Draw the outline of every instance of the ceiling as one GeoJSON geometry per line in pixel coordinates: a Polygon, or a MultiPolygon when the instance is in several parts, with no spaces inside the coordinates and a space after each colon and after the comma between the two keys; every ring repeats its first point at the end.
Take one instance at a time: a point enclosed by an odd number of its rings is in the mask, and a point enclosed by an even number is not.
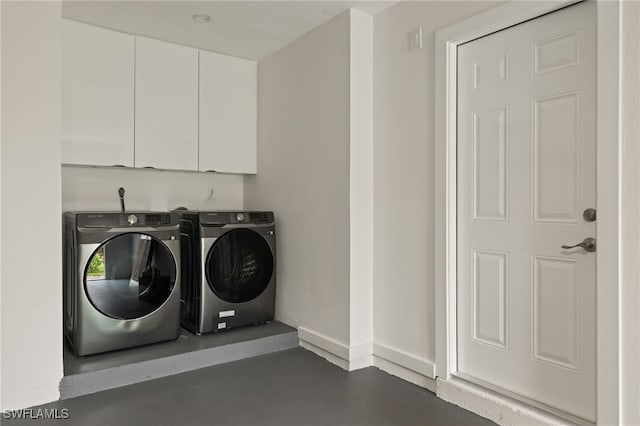
{"type": "Polygon", "coordinates": [[[141,35],[248,59],[261,60],[323,23],[351,7],[375,15],[398,1],[242,1],[78,1],[63,1],[63,17],[132,34],[141,35]],[[211,16],[211,22],[203,24],[196,23],[191,17],[196,14],[206,14],[211,16]]]}

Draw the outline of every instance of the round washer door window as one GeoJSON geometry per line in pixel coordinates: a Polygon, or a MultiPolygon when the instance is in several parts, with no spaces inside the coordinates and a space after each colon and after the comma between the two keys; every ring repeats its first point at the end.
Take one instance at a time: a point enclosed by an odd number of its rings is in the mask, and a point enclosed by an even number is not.
{"type": "Polygon", "coordinates": [[[176,268],[174,258],[167,246],[157,239],[149,235],[137,233],[129,233],[117,236],[104,243],[93,253],[85,270],[84,277],[85,291],[92,305],[103,314],[116,319],[133,319],[145,316],[153,312],[165,303],[173,290],[176,280],[176,268]]]}
{"type": "Polygon", "coordinates": [[[273,274],[274,262],[270,247],[262,236],[252,230],[242,228],[229,231],[216,240],[209,252],[206,263],[206,273],[209,286],[218,297],[227,302],[234,303],[240,303],[249,301],[260,295],[267,287],[273,274]]]}

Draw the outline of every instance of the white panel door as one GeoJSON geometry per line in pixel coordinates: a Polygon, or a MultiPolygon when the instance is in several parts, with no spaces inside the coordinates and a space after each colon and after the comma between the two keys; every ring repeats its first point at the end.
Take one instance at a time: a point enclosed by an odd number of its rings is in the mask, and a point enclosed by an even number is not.
{"type": "Polygon", "coordinates": [[[135,108],[135,167],[152,167],[164,169],[198,170],[198,53],[195,49],[151,39],[136,37],[135,108]]]}
{"type": "Polygon", "coordinates": [[[199,142],[199,170],[235,173],[256,173],[257,113],[257,62],[204,51],[200,51],[199,142]]]}
{"type": "Polygon", "coordinates": [[[595,237],[596,224],[583,219],[583,210],[596,207],[596,147],[595,2],[585,2],[462,45],[458,50],[458,371],[462,377],[486,383],[569,414],[592,421],[595,417],[595,255],[581,248],[564,249],[560,246],[582,242],[587,237],[595,237]]]}
{"type": "Polygon", "coordinates": [[[61,154],[63,163],[72,164],[134,166],[134,37],[93,26],[63,19],[62,46],[62,133],[61,154]]]}

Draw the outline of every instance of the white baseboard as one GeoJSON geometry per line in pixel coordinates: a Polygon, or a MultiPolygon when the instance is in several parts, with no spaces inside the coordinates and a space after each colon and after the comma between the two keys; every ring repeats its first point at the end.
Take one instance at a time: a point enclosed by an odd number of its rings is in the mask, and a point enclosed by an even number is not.
{"type": "Polygon", "coordinates": [[[374,366],[382,370],[391,375],[418,386],[426,389],[434,393],[436,392],[436,381],[399,365],[374,355],[374,366]]]}
{"type": "Polygon", "coordinates": [[[298,335],[301,346],[343,369],[349,371],[374,366],[390,374],[421,387],[426,388],[434,393],[436,389],[435,376],[435,365],[429,361],[379,343],[367,342],[358,345],[350,346],[304,327],[298,327],[298,335]]]}
{"type": "Polygon", "coordinates": [[[376,356],[396,364],[428,378],[435,379],[435,365],[427,359],[418,357],[416,356],[392,347],[379,343],[374,343],[373,351],[376,356]]]}
{"type": "Polygon", "coordinates": [[[349,347],[345,344],[327,336],[303,327],[298,327],[298,336],[302,344],[303,343],[309,343],[328,352],[341,359],[348,361],[349,357],[349,347]]]}
{"type": "Polygon", "coordinates": [[[374,365],[384,371],[399,378],[434,392],[436,391],[435,372],[435,365],[427,359],[420,358],[397,349],[378,343],[374,343],[373,347],[374,355],[374,365]]]}
{"type": "Polygon", "coordinates": [[[330,362],[345,370],[350,371],[368,367],[373,365],[373,346],[372,342],[366,342],[358,345],[350,346],[324,335],[303,327],[298,327],[298,335],[300,342],[300,346],[326,359],[330,362]]]}
{"type": "Polygon", "coordinates": [[[305,349],[325,359],[331,363],[345,370],[349,371],[349,363],[344,359],[320,347],[310,343],[300,338],[300,346],[305,349]]]}
{"type": "Polygon", "coordinates": [[[360,344],[356,345],[350,347],[349,352],[349,371],[352,371],[368,367],[373,366],[373,342],[365,342],[360,344]]]}
{"type": "Polygon", "coordinates": [[[567,426],[575,424],[533,407],[468,382],[453,378],[446,380],[438,377],[436,384],[436,393],[439,398],[493,421],[499,425],[520,426],[530,425],[543,426],[567,426]]]}

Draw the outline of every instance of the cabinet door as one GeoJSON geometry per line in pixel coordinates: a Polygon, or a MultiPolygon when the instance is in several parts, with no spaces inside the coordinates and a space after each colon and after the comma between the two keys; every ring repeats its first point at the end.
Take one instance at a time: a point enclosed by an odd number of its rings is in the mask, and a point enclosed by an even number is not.
{"type": "Polygon", "coordinates": [[[62,45],[62,162],[72,164],[133,166],[134,144],[134,38],[128,35],[68,20],[63,20],[62,45]]]}
{"type": "Polygon", "coordinates": [[[164,169],[198,170],[198,51],[195,49],[136,36],[135,115],[135,167],[152,167],[164,169]]]}
{"type": "Polygon", "coordinates": [[[218,172],[243,173],[256,173],[257,109],[257,62],[227,56],[200,50],[200,73],[199,124],[200,132],[199,171],[214,170],[218,172]]]}

